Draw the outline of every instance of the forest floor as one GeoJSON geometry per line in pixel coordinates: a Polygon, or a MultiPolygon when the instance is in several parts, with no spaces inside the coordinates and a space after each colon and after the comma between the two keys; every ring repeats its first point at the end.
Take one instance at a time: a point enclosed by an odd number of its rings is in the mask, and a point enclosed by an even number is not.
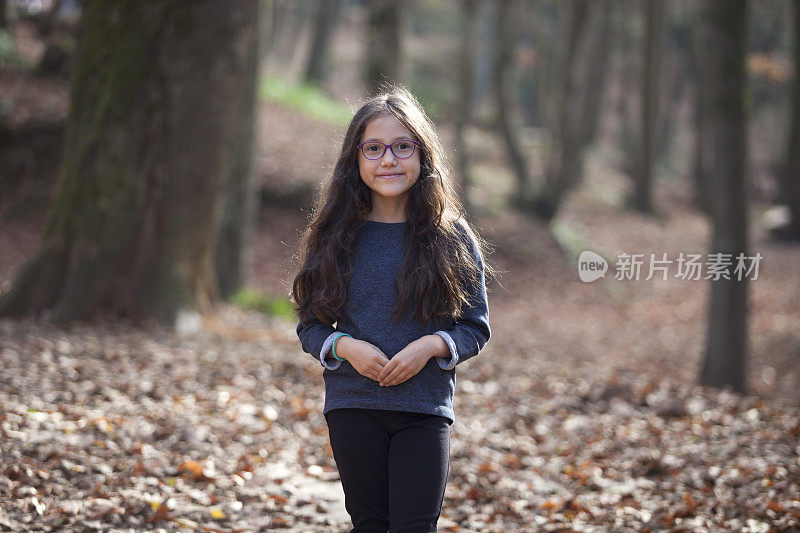
{"type": "MultiPolygon", "coordinates": [[[[489,285],[492,338],[481,354],[458,369],[450,468],[440,531],[796,531],[800,521],[800,248],[771,242],[758,224],[760,210],[752,209],[751,249],[763,255],[758,279],[750,283],[748,395],[696,386],[704,349],[710,281],[676,280],[674,263],[668,280],[616,280],[613,267],[618,254],[707,253],[710,229],[677,182],[659,183],[656,195],[657,217],[648,217],[619,208],[626,181],[600,164],[588,164],[585,183],[569,197],[553,228],[561,240],[555,241],[549,228],[503,208],[502,195],[512,189],[499,152],[488,151],[483,166],[499,170],[476,185],[475,198],[482,210],[474,225],[496,248],[487,258],[502,272],[489,285]],[[587,284],[578,279],[575,250],[593,250],[613,263],[605,278],[587,284]]],[[[192,531],[347,531],[349,523],[322,413],[324,390],[321,365],[301,349],[291,320],[241,310],[226,303],[197,330],[177,332],[155,326],[144,329],[113,320],[58,329],[30,319],[0,321],[0,530],[19,531],[192,531]]],[[[316,182],[329,170],[336,147],[337,130],[300,114],[264,102],[259,109],[258,178],[270,187],[302,180],[316,182]],[[330,147],[315,158],[293,157],[293,143],[300,136],[330,147]]],[[[287,295],[294,266],[291,258],[305,213],[272,206],[262,213],[246,284],[273,296],[287,295]]],[[[0,286],[10,283],[23,260],[35,251],[44,212],[35,212],[0,224],[0,286]]]]}

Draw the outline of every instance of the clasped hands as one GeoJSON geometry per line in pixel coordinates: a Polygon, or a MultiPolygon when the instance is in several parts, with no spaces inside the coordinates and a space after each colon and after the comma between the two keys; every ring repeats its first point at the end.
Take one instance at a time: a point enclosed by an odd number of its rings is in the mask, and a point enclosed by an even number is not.
{"type": "Polygon", "coordinates": [[[437,335],[426,335],[412,342],[395,355],[390,360],[379,348],[368,342],[345,336],[341,337],[337,340],[336,349],[338,354],[346,359],[359,373],[376,381],[382,386],[391,386],[400,384],[414,376],[423,368],[430,358],[435,356],[448,357],[449,349],[443,339],[437,335]]]}

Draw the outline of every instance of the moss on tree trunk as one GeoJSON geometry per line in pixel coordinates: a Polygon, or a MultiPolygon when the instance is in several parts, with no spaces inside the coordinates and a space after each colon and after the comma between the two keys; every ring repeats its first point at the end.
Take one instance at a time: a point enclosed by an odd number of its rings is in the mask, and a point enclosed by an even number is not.
{"type": "Polygon", "coordinates": [[[0,295],[0,315],[42,314],[56,323],[108,313],[136,318],[154,318],[170,324],[181,309],[207,309],[217,298],[213,259],[222,194],[228,180],[241,99],[246,99],[250,48],[256,45],[256,0],[191,2],[183,0],[141,2],[132,0],[114,2],[94,1],[86,6],[71,87],[71,105],[58,186],[42,237],[41,248],[22,268],[8,293],[0,295]]]}

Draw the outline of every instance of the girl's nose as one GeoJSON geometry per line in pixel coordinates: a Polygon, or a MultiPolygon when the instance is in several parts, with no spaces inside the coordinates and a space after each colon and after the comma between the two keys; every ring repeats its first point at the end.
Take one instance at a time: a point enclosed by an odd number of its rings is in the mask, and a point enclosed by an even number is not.
{"type": "Polygon", "coordinates": [[[387,148],[381,160],[381,164],[384,165],[392,166],[396,164],[396,159],[391,149],[387,148]]]}

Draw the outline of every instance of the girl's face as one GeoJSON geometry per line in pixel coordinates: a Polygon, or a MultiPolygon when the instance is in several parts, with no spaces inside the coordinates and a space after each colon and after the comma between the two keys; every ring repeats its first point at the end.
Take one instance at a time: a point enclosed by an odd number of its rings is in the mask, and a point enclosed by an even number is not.
{"type": "MultiPolygon", "coordinates": [[[[373,210],[378,203],[394,212],[400,212],[411,188],[418,179],[420,172],[420,152],[418,146],[408,143],[395,145],[397,150],[413,148],[413,154],[406,158],[398,158],[390,148],[386,148],[382,158],[369,160],[359,148],[358,161],[361,179],[372,190],[373,210]]],[[[415,137],[393,116],[388,115],[376,117],[368,122],[359,143],[376,141],[389,145],[400,140],[416,141],[415,137]]],[[[384,147],[377,145],[378,154],[384,147]]]]}

